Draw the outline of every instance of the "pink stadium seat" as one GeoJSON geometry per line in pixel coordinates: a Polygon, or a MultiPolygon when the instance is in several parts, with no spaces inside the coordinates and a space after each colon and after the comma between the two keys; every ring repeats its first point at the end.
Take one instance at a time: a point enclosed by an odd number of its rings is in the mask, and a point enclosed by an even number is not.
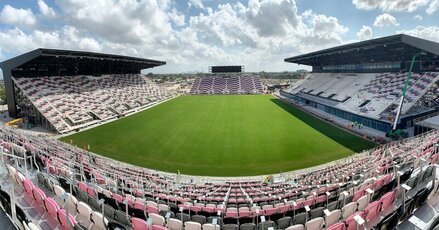
{"type": "Polygon", "coordinates": [[[58,205],[52,198],[48,197],[46,197],[46,199],[44,201],[44,205],[47,211],[51,217],[56,219],[58,215],[59,206],[58,205]]]}
{"type": "Polygon", "coordinates": [[[437,163],[439,156],[439,154],[435,153],[437,154],[433,154],[430,158],[429,160],[431,164],[433,164],[437,163]]]}
{"type": "Polygon", "coordinates": [[[385,185],[389,183],[392,179],[392,175],[388,174],[386,174],[383,178],[383,185],[385,185]]]}
{"type": "Polygon", "coordinates": [[[381,211],[385,210],[391,206],[394,200],[395,196],[395,191],[390,191],[392,192],[389,192],[384,195],[383,196],[380,200],[381,204],[381,211]]]}
{"type": "Polygon", "coordinates": [[[249,210],[241,210],[243,211],[239,211],[238,216],[239,214],[239,218],[248,217],[252,217],[252,212],[249,210]]]}
{"type": "Polygon", "coordinates": [[[202,210],[202,207],[198,206],[190,206],[190,208],[189,209],[193,212],[197,213],[202,210]]]}
{"type": "Polygon", "coordinates": [[[148,205],[147,207],[146,205],[147,213],[150,213],[159,214],[159,211],[157,207],[151,206],[148,205]]]}
{"type": "Polygon", "coordinates": [[[124,199],[121,195],[114,193],[112,194],[112,198],[116,200],[117,202],[121,203],[125,200],[124,199]]]}
{"type": "Polygon", "coordinates": [[[47,161],[48,166],[49,170],[50,175],[51,174],[55,174],[56,173],[56,169],[55,168],[51,163],[50,161],[47,161]]]}
{"type": "Polygon", "coordinates": [[[87,191],[86,191],[90,197],[95,198],[96,197],[96,193],[94,189],[90,187],[87,187],[87,191]]]}
{"type": "Polygon", "coordinates": [[[290,210],[290,206],[282,206],[278,208],[278,212],[281,213],[285,213],[290,210]]]}
{"type": "Polygon", "coordinates": [[[138,201],[135,201],[134,204],[134,208],[141,210],[145,210],[146,209],[146,205],[142,202],[138,201]]]}
{"type": "Polygon", "coordinates": [[[95,174],[96,182],[99,184],[105,184],[105,182],[106,182],[104,177],[98,173],[95,174]]]}
{"type": "Polygon", "coordinates": [[[33,192],[32,192],[34,187],[33,183],[28,179],[26,179],[22,181],[25,192],[29,195],[32,196],[33,192]]]}
{"type": "MultiPolygon", "coordinates": [[[[178,204],[178,208],[183,208],[183,210],[189,210],[189,208],[190,206],[186,204],[178,204]]],[[[184,200],[180,200],[180,202],[186,202],[184,200]]]]}
{"type": "Polygon", "coordinates": [[[347,230],[357,230],[358,224],[354,218],[354,217],[358,215],[362,218],[364,219],[365,217],[365,212],[363,211],[352,214],[350,217],[348,217],[345,222],[347,230]]]}
{"type": "Polygon", "coordinates": [[[133,230],[149,230],[149,226],[147,224],[145,220],[138,218],[133,217],[132,219],[131,217],[131,221],[133,230]]]}
{"type": "Polygon", "coordinates": [[[379,201],[375,201],[373,202],[368,204],[368,205],[365,210],[365,211],[367,214],[365,220],[368,221],[369,221],[376,217],[380,211],[381,206],[381,202],[379,201]]]}
{"type": "Polygon", "coordinates": [[[202,207],[202,211],[210,213],[214,213],[215,212],[215,208],[213,207],[202,207]]]}
{"type": "Polygon", "coordinates": [[[270,216],[278,212],[276,211],[279,209],[275,208],[267,208],[269,209],[264,209],[264,213],[266,216],[270,216]]]}
{"type": "Polygon", "coordinates": [[[88,186],[85,182],[80,181],[79,183],[78,181],[78,188],[83,191],[86,192],[87,192],[88,186]]]}
{"type": "Polygon", "coordinates": [[[354,193],[352,200],[353,201],[355,202],[359,200],[358,199],[364,195],[364,190],[362,190],[364,189],[360,190],[354,193]]]}
{"type": "Polygon", "coordinates": [[[70,223],[67,223],[66,216],[66,210],[62,209],[59,209],[57,215],[58,215],[58,219],[61,225],[64,229],[69,229],[67,230],[73,229],[69,226],[74,226],[76,225],[76,221],[74,217],[69,213],[69,219],[70,223]]]}
{"type": "Polygon", "coordinates": [[[303,206],[312,206],[313,205],[315,200],[312,198],[309,199],[304,201],[303,202],[303,206]]]}
{"type": "Polygon", "coordinates": [[[296,205],[292,205],[291,208],[292,210],[296,210],[304,207],[304,203],[302,202],[296,202],[296,205]]]}
{"type": "Polygon", "coordinates": [[[217,207],[215,208],[215,212],[221,211],[219,212],[224,213],[225,209],[222,207],[217,207]]]}
{"type": "Polygon", "coordinates": [[[364,191],[364,194],[362,195],[365,195],[367,191],[367,189],[375,190],[374,189],[374,185],[375,184],[371,183],[369,184],[365,186],[364,186],[362,190],[364,191]]]}
{"type": "Polygon", "coordinates": [[[168,228],[160,225],[152,225],[152,230],[168,230],[168,228]]]}
{"type": "Polygon", "coordinates": [[[380,189],[383,185],[384,184],[384,180],[381,178],[377,180],[376,180],[374,184],[374,190],[380,189]]]}
{"type": "Polygon", "coordinates": [[[45,194],[40,188],[36,187],[34,187],[32,191],[33,196],[38,204],[40,205],[44,205],[44,200],[46,199],[46,195],[45,194]]]}
{"type": "Polygon", "coordinates": [[[234,210],[227,210],[224,217],[229,218],[238,218],[238,211],[234,210]]]}
{"type": "Polygon", "coordinates": [[[344,222],[338,222],[340,223],[336,223],[332,225],[325,229],[328,230],[346,230],[346,226],[344,222]]]}
{"type": "Polygon", "coordinates": [[[315,198],[315,204],[326,202],[327,198],[327,196],[325,195],[321,195],[315,198]]]}

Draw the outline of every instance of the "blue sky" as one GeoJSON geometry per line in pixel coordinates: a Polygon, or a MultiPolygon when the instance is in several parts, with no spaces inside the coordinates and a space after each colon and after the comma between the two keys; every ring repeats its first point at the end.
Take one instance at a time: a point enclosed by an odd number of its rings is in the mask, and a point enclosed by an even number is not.
{"type": "Polygon", "coordinates": [[[186,1],[170,0],[0,0],[0,61],[4,60],[39,47],[82,50],[121,54],[167,61],[167,65],[150,70],[156,73],[170,73],[207,71],[209,65],[232,64],[245,65],[247,71],[278,71],[293,70],[304,67],[282,62],[284,58],[312,51],[348,43],[400,33],[403,33],[439,42],[439,0],[246,0],[192,0],[186,1]]]}

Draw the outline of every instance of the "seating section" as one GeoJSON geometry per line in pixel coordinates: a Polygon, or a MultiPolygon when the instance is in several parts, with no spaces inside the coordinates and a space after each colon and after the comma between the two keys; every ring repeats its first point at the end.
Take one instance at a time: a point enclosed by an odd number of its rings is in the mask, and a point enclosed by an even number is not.
{"type": "Polygon", "coordinates": [[[263,93],[260,77],[256,76],[232,76],[227,78],[225,77],[215,77],[207,76],[205,77],[196,77],[192,85],[190,93],[193,94],[258,94],[263,93]]]}
{"type": "Polygon", "coordinates": [[[439,106],[439,79],[436,79],[436,81],[418,101],[414,105],[411,109],[412,110],[419,110],[425,108],[431,108],[439,106]]]}
{"type": "Polygon", "coordinates": [[[375,74],[355,74],[351,73],[347,74],[335,73],[315,73],[308,75],[303,81],[299,81],[290,88],[289,92],[296,94],[300,92],[329,99],[340,102],[348,99],[359,90],[368,82],[372,80],[375,74]]]}
{"type": "MultiPolygon", "coordinates": [[[[321,99],[331,103],[332,106],[347,111],[377,119],[384,119],[396,115],[396,109],[400,99],[405,82],[406,73],[390,73],[370,74],[348,73],[314,73],[309,75],[303,80],[299,81],[287,90],[286,92],[298,95],[304,97],[310,96],[314,99],[321,99]]],[[[413,73],[408,83],[404,106],[402,112],[406,113],[413,107],[419,107],[439,100],[435,94],[437,87],[436,83],[439,79],[438,73],[430,73],[413,73]],[[423,101],[424,103],[418,101],[423,101]]]]}
{"type": "Polygon", "coordinates": [[[398,223],[403,223],[414,212],[422,207],[430,193],[436,196],[436,167],[438,156],[439,131],[433,131],[414,138],[381,146],[317,168],[275,175],[275,182],[266,184],[258,178],[203,178],[159,172],[122,163],[86,152],[61,142],[2,127],[0,131],[0,157],[4,164],[0,164],[0,202],[2,210],[13,220],[26,227],[38,226],[32,229],[91,229],[144,229],[171,230],[192,229],[196,230],[241,229],[373,229],[394,229],[398,223]],[[13,213],[11,207],[16,207],[13,213]]]}
{"type": "MultiPolygon", "coordinates": [[[[369,103],[361,107],[360,113],[372,115],[379,118],[386,117],[390,115],[396,115],[396,106],[391,106],[399,104],[399,100],[402,94],[402,90],[404,86],[407,73],[385,73],[383,74],[379,74],[361,90],[356,99],[351,101],[345,105],[346,107],[353,106],[358,106],[367,100],[371,100],[369,103]]],[[[405,113],[424,95],[437,79],[437,73],[415,73],[410,76],[407,88],[407,92],[405,98],[405,103],[402,112],[405,113]]]]}
{"type": "Polygon", "coordinates": [[[145,76],[141,75],[111,75],[99,77],[85,76],[77,76],[57,77],[15,78],[13,79],[16,86],[27,101],[33,105],[42,117],[44,117],[57,132],[62,133],[91,125],[127,114],[137,109],[146,107],[172,97],[172,95],[145,76]]]}

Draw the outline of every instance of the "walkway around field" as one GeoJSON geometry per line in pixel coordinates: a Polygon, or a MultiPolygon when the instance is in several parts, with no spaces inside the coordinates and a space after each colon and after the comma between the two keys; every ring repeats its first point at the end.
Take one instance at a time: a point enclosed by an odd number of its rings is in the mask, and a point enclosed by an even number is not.
{"type": "Polygon", "coordinates": [[[349,127],[352,122],[341,118],[331,114],[326,113],[323,111],[316,108],[310,106],[306,106],[296,103],[293,101],[278,94],[272,94],[276,97],[280,99],[288,104],[300,109],[305,112],[326,122],[334,125],[342,129],[360,137],[368,140],[378,144],[384,144],[381,142],[387,143],[393,141],[386,137],[385,138],[386,133],[364,126],[360,129],[355,127],[355,128],[349,127]],[[369,138],[365,138],[366,135],[369,138]]]}

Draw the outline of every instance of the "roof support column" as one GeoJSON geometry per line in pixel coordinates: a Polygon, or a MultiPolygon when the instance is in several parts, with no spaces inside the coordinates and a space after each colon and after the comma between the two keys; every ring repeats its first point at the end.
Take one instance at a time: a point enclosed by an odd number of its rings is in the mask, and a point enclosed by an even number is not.
{"type": "Polygon", "coordinates": [[[9,116],[13,118],[17,118],[18,116],[17,106],[16,104],[15,95],[14,84],[12,80],[12,75],[11,70],[7,69],[3,69],[3,75],[6,93],[7,103],[9,116]]]}

